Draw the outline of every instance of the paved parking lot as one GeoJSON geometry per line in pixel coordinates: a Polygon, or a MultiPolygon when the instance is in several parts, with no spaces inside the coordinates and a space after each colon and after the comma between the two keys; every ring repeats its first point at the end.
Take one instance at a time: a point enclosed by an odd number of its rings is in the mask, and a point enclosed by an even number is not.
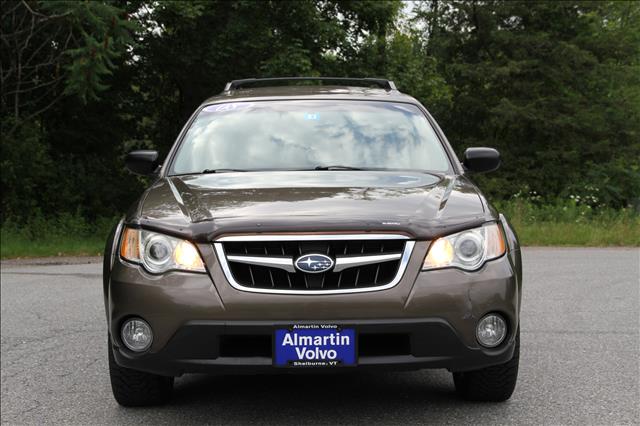
{"type": "Polygon", "coordinates": [[[28,265],[13,262],[1,264],[1,418],[3,424],[220,424],[399,424],[445,423],[502,424],[639,424],[640,391],[640,249],[591,249],[529,248],[524,251],[525,279],[521,332],[522,341],[520,378],[513,398],[505,404],[468,403],[455,398],[451,375],[444,370],[379,374],[371,373],[319,376],[187,376],[177,379],[172,404],[161,408],[129,409],[120,408],[112,398],[107,371],[105,318],[101,292],[101,264],[95,263],[28,265]]]}

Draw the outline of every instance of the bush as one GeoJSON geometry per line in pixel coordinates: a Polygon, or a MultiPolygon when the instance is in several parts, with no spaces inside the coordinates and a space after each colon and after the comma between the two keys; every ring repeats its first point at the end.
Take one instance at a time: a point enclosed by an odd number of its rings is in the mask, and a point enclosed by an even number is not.
{"type": "Polygon", "coordinates": [[[2,224],[1,231],[1,246],[0,254],[2,258],[74,255],[101,255],[109,232],[118,218],[100,218],[90,222],[78,214],[62,214],[56,217],[46,218],[41,215],[35,215],[24,222],[19,222],[9,219],[2,224]]]}
{"type": "Polygon", "coordinates": [[[571,197],[565,200],[557,200],[553,203],[540,203],[540,196],[531,192],[526,198],[520,196],[508,201],[497,202],[493,205],[509,219],[519,236],[522,245],[609,246],[640,246],[640,215],[632,208],[615,209],[600,205],[589,205],[594,200],[580,197],[571,197]]]}

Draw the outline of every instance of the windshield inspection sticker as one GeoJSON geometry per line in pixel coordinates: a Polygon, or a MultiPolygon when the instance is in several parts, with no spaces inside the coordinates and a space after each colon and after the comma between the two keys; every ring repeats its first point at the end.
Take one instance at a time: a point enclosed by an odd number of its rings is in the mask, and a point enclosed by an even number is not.
{"type": "Polygon", "coordinates": [[[320,116],[320,114],[318,113],[305,113],[304,115],[304,119],[307,120],[319,120],[320,116]]]}
{"type": "Polygon", "coordinates": [[[349,328],[342,328],[336,325],[324,324],[305,324],[292,326],[287,329],[276,329],[274,339],[274,365],[282,367],[329,367],[348,366],[356,364],[356,338],[355,329],[349,328]]]}

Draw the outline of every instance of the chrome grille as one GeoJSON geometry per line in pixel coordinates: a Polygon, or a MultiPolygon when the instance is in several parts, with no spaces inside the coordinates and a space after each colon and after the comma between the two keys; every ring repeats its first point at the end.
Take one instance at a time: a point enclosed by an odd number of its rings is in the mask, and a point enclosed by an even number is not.
{"type": "Polygon", "coordinates": [[[392,287],[398,283],[403,274],[414,244],[404,236],[392,234],[363,234],[347,235],[315,234],[313,235],[284,235],[236,236],[222,237],[215,242],[214,246],[224,272],[229,282],[236,288],[247,291],[270,293],[302,294],[329,293],[346,293],[379,290],[392,287]],[[334,259],[335,265],[329,271],[318,273],[305,273],[295,268],[294,263],[297,258],[308,254],[324,254],[334,259]]]}

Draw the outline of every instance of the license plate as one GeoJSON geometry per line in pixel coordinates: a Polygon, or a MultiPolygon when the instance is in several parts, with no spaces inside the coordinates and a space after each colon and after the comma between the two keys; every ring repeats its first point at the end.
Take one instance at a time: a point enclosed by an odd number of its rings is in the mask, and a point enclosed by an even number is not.
{"type": "Polygon", "coordinates": [[[276,329],[274,337],[274,365],[280,367],[333,367],[352,366],[356,365],[356,334],[355,329],[342,327],[337,325],[319,324],[301,324],[282,329],[276,329]]]}

